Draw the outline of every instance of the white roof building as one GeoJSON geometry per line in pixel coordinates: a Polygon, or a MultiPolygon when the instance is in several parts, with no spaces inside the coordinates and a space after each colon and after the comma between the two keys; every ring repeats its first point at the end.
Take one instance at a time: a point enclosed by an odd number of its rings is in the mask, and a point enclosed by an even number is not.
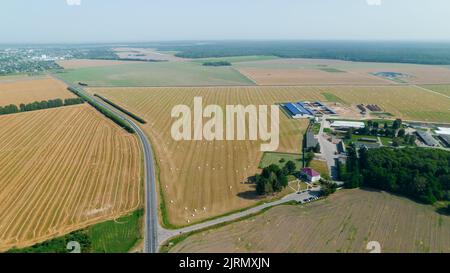
{"type": "Polygon", "coordinates": [[[441,135],[450,135],[450,128],[442,127],[438,127],[438,131],[437,129],[436,134],[441,135]]]}
{"type": "Polygon", "coordinates": [[[331,123],[331,127],[344,128],[357,128],[355,129],[365,128],[365,124],[364,122],[348,121],[335,121],[331,123]]]}

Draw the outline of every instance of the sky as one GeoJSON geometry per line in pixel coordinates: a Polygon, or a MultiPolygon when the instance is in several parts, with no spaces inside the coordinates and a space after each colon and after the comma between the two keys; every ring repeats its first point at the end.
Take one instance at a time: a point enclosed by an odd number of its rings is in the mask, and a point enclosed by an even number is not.
{"type": "Polygon", "coordinates": [[[450,1],[446,0],[36,0],[0,0],[0,43],[75,43],[98,42],[140,42],[194,40],[332,40],[379,40],[450,41],[450,1]]]}

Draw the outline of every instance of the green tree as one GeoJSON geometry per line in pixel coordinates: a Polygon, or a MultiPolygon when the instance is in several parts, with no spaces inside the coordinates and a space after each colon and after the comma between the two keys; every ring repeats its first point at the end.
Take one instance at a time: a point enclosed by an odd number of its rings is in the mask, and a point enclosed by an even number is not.
{"type": "Polygon", "coordinates": [[[296,171],[296,164],[292,161],[288,161],[285,166],[286,171],[287,169],[287,174],[294,174],[296,171]]]}

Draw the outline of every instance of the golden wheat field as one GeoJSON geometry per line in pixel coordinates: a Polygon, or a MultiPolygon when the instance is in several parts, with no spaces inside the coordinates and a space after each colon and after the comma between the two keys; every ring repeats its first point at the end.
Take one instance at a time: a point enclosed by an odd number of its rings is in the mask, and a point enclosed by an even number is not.
{"type": "Polygon", "coordinates": [[[314,253],[324,252],[329,253],[368,253],[367,244],[372,241],[380,242],[382,253],[417,252],[448,253],[450,249],[450,217],[438,214],[432,206],[418,204],[408,199],[381,192],[361,190],[347,190],[336,193],[326,200],[300,206],[279,206],[257,216],[216,229],[203,232],[193,235],[175,246],[171,251],[187,253],[235,252],[314,253]]]}
{"type": "Polygon", "coordinates": [[[22,103],[31,103],[35,101],[38,101],[54,99],[63,99],[76,97],[72,93],[67,91],[67,86],[61,82],[51,78],[44,77],[42,78],[19,78],[18,80],[6,81],[0,82],[0,106],[12,104],[18,105],[22,103]]]}
{"type": "Polygon", "coordinates": [[[0,251],[13,247],[25,247],[44,240],[70,232],[107,219],[111,219],[134,210],[143,204],[141,177],[140,145],[136,137],[126,132],[101,115],[88,105],[80,105],[5,116],[0,116],[0,251]]]}
{"type": "MultiPolygon", "coordinates": [[[[160,178],[171,223],[177,225],[184,225],[222,214],[253,205],[260,200],[254,195],[254,186],[246,183],[248,178],[258,173],[258,165],[262,155],[259,141],[217,141],[213,142],[201,141],[174,141],[171,136],[171,128],[172,124],[171,113],[172,107],[179,104],[193,105],[194,96],[203,96],[204,106],[211,104],[227,105],[244,104],[264,105],[291,99],[299,99],[303,95],[291,93],[278,94],[275,89],[236,88],[122,88],[102,89],[94,88],[91,92],[100,94],[127,108],[146,119],[148,123],[142,126],[150,138],[154,147],[160,172],[160,178]]],[[[302,136],[309,121],[288,119],[284,114],[280,113],[280,144],[279,151],[295,153],[299,153],[302,136]]]]}
{"type": "Polygon", "coordinates": [[[337,96],[348,104],[353,106],[359,104],[378,104],[383,110],[392,114],[396,117],[408,120],[413,120],[435,122],[450,122],[450,99],[435,93],[424,90],[417,87],[401,86],[355,87],[357,86],[348,87],[338,86],[332,87],[316,87],[315,89],[321,93],[331,93],[337,96]]]}
{"type": "MultiPolygon", "coordinates": [[[[259,142],[245,141],[189,141],[175,142],[171,136],[171,126],[175,120],[171,118],[171,110],[175,105],[182,104],[192,106],[194,97],[201,96],[205,106],[210,104],[229,105],[241,104],[245,105],[252,104],[258,105],[301,100],[325,100],[322,94],[326,92],[334,93],[350,103],[378,103],[387,110],[404,118],[421,117],[450,122],[450,101],[446,102],[440,96],[411,87],[394,87],[388,90],[383,87],[357,88],[281,87],[211,87],[209,88],[92,88],[90,92],[100,94],[123,106],[147,120],[147,124],[142,126],[153,143],[160,172],[160,180],[168,211],[170,222],[176,225],[184,225],[253,205],[260,200],[255,197],[253,185],[246,184],[247,178],[258,172],[257,167],[262,155],[259,142]],[[433,112],[445,111],[442,116],[433,112]],[[411,112],[420,110],[430,112],[411,112]],[[385,101],[386,96],[392,99],[385,101]]],[[[280,113],[280,147],[278,152],[300,153],[301,138],[308,124],[307,120],[293,120],[280,113]]]]}

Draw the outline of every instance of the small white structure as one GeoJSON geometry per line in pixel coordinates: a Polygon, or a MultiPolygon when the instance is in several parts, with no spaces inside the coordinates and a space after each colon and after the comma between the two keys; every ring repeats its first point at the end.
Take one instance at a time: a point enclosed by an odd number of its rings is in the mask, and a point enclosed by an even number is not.
{"type": "Polygon", "coordinates": [[[333,121],[330,126],[334,128],[353,128],[358,129],[365,128],[365,124],[364,122],[350,121],[333,121]]]}
{"type": "Polygon", "coordinates": [[[450,128],[442,127],[438,127],[438,131],[437,129],[436,134],[441,135],[450,135],[450,128]]]}
{"type": "Polygon", "coordinates": [[[308,181],[313,183],[321,180],[321,176],[318,172],[311,168],[304,168],[302,172],[306,177],[308,181]]]}

